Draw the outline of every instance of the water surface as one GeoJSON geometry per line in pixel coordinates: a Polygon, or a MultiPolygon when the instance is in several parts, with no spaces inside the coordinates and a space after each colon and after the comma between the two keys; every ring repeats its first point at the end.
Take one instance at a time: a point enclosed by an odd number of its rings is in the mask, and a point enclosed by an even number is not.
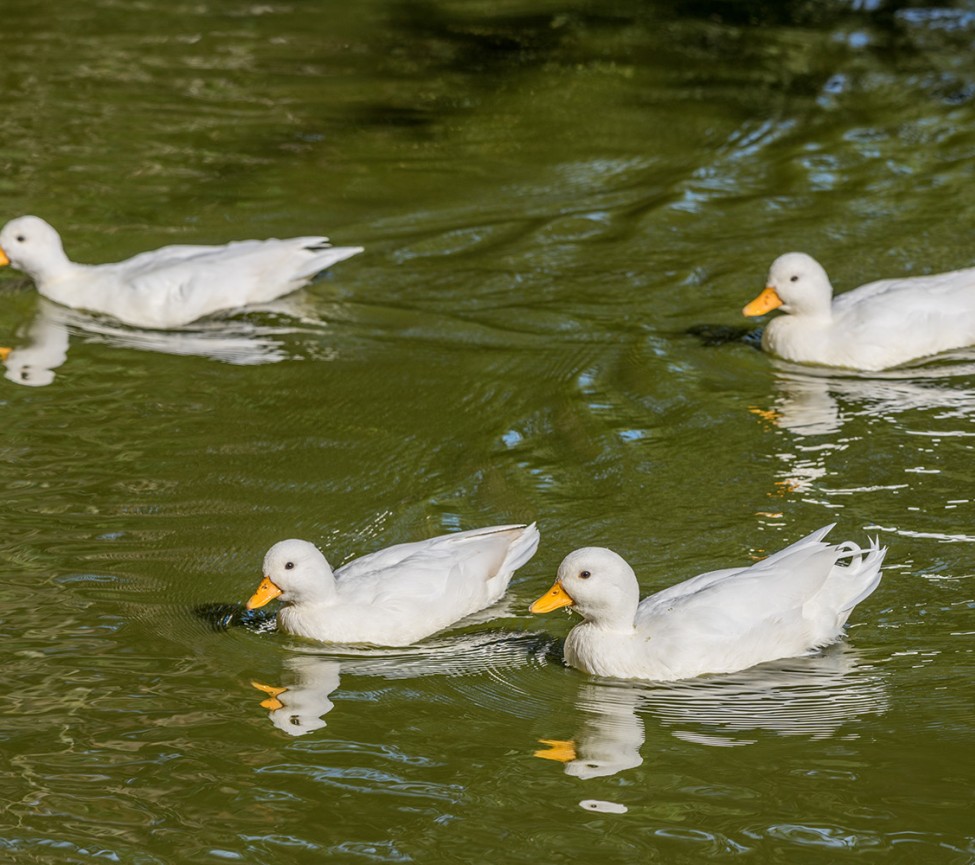
{"type": "Polygon", "coordinates": [[[886,3],[393,3],[103,3],[7,9],[0,149],[3,219],[32,211],[58,225],[75,260],[109,261],[164,244],[322,233],[367,251],[272,307],[207,320],[174,333],[142,331],[42,302],[18,273],[0,273],[2,343],[15,347],[0,385],[5,421],[0,462],[7,502],[0,565],[0,641],[6,660],[0,848],[11,862],[690,862],[975,862],[971,804],[975,357],[965,352],[873,377],[780,365],[744,341],[708,343],[686,331],[704,324],[734,329],[775,255],[800,248],[820,258],[841,290],[880,276],[968,267],[975,216],[975,6],[886,3]],[[609,545],[633,562],[646,593],[710,568],[746,563],[832,521],[837,540],[878,535],[889,550],[885,581],[852,615],[847,641],[817,656],[674,685],[597,681],[558,663],[568,618],[527,614],[566,552],[585,544],[609,545]],[[543,545],[493,613],[411,650],[336,653],[252,626],[220,627],[222,613],[253,591],[265,549],[292,535],[318,542],[335,565],[378,547],[485,524],[539,520],[543,545]],[[286,689],[278,709],[254,684],[286,689]]]}

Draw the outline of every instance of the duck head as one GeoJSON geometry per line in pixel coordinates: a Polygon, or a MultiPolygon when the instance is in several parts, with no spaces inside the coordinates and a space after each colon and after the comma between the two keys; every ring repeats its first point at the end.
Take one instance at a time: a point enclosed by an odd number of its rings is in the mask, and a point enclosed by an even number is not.
{"type": "Polygon", "coordinates": [[[771,265],[766,282],[766,288],[752,301],[743,308],[744,316],[759,316],[778,308],[787,313],[811,315],[829,315],[833,290],[826,271],[815,259],[805,253],[793,252],[778,257],[771,265]]]}
{"type": "Polygon", "coordinates": [[[598,547],[587,547],[576,550],[565,557],[559,568],[556,581],[550,590],[532,604],[529,610],[534,613],[544,613],[563,607],[570,607],[587,620],[599,626],[613,629],[632,630],[636,609],[639,603],[639,585],[633,570],[623,558],[611,550],[598,547]]]}
{"type": "Polygon", "coordinates": [[[327,602],[335,596],[335,582],[332,569],[322,553],[312,544],[303,540],[291,539],[279,542],[269,549],[263,561],[263,578],[258,588],[247,602],[246,607],[250,610],[263,606],[278,596],[286,604],[310,602],[327,602]]]}
{"type": "Polygon", "coordinates": [[[0,265],[8,264],[23,271],[36,280],[54,277],[69,261],[64,251],[61,239],[57,231],[49,224],[39,217],[27,215],[9,221],[0,232],[0,265]]]}

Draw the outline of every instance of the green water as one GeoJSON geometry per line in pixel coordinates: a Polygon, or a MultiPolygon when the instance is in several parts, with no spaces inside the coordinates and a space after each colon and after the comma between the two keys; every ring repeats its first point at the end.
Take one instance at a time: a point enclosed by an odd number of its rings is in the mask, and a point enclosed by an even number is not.
{"type": "Polygon", "coordinates": [[[840,289],[883,276],[973,265],[975,130],[975,4],[662,2],[188,3],[53,2],[5,5],[0,128],[0,220],[33,212],[56,224],[76,261],[109,261],[164,244],[321,233],[367,251],[271,309],[213,319],[172,334],[143,332],[41,303],[21,274],[0,272],[0,343],[40,353],[0,382],[4,516],[0,563],[3,682],[0,860],[19,863],[566,862],[975,863],[972,813],[975,353],[964,353],[880,376],[820,375],[781,365],[741,341],[710,346],[685,331],[700,324],[737,326],[774,256],[798,247],[820,258],[840,289]],[[588,543],[611,546],[633,562],[646,593],[708,569],[745,563],[834,520],[838,539],[878,535],[889,550],[885,581],[852,615],[848,640],[822,654],[738,674],[664,686],[598,681],[559,665],[557,641],[571,621],[526,613],[568,551],[588,543]],[[243,601],[257,585],[264,550],[286,536],[315,540],[336,564],[383,546],[457,529],[538,519],[543,544],[492,615],[413,649],[338,656],[279,634],[218,625],[220,605],[243,601]],[[576,741],[576,763],[537,759],[540,739],[576,741]],[[269,711],[251,682],[286,687],[287,711],[269,711]]]}

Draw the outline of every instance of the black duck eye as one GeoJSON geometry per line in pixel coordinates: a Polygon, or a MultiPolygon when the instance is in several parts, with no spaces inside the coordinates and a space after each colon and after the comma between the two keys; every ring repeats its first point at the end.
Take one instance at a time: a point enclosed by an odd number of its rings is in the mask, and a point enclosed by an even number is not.
{"type": "Polygon", "coordinates": [[[26,241],[26,237],[23,235],[17,235],[16,237],[16,241],[22,243],[26,241]]]}
{"type": "Polygon", "coordinates": [[[591,572],[588,570],[584,570],[580,572],[579,576],[583,579],[587,579],[591,576],[591,572]]]}
{"type": "Polygon", "coordinates": [[[798,281],[799,280],[799,276],[798,275],[794,275],[790,277],[790,281],[794,283],[798,281]]]}
{"type": "Polygon", "coordinates": [[[285,569],[290,570],[294,568],[295,566],[294,562],[290,561],[287,561],[285,565],[285,569]]]}

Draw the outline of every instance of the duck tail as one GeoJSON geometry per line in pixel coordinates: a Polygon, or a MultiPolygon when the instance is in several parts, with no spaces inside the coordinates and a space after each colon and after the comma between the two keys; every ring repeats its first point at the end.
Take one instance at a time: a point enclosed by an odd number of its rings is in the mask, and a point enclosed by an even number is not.
{"type": "Polygon", "coordinates": [[[498,573],[512,573],[530,560],[535,553],[540,541],[540,535],[535,522],[522,528],[523,529],[510,545],[501,567],[498,573]]]}
{"type": "Polygon", "coordinates": [[[327,238],[320,238],[309,238],[313,243],[306,244],[303,248],[309,253],[310,257],[301,269],[298,276],[309,279],[335,264],[365,251],[363,247],[335,247],[330,245],[327,238]]]}
{"type": "Polygon", "coordinates": [[[763,559],[763,564],[770,564],[784,561],[800,551],[825,550],[829,548],[829,544],[825,540],[828,533],[835,527],[836,522],[822,527],[781,550],[770,555],[763,559]]]}
{"type": "Polygon", "coordinates": [[[837,563],[846,560],[847,564],[843,568],[843,582],[852,590],[850,596],[842,604],[838,612],[847,614],[858,604],[870,595],[877,587],[882,577],[882,566],[888,548],[880,546],[879,538],[870,539],[870,544],[866,549],[849,541],[837,545],[837,563]]]}

